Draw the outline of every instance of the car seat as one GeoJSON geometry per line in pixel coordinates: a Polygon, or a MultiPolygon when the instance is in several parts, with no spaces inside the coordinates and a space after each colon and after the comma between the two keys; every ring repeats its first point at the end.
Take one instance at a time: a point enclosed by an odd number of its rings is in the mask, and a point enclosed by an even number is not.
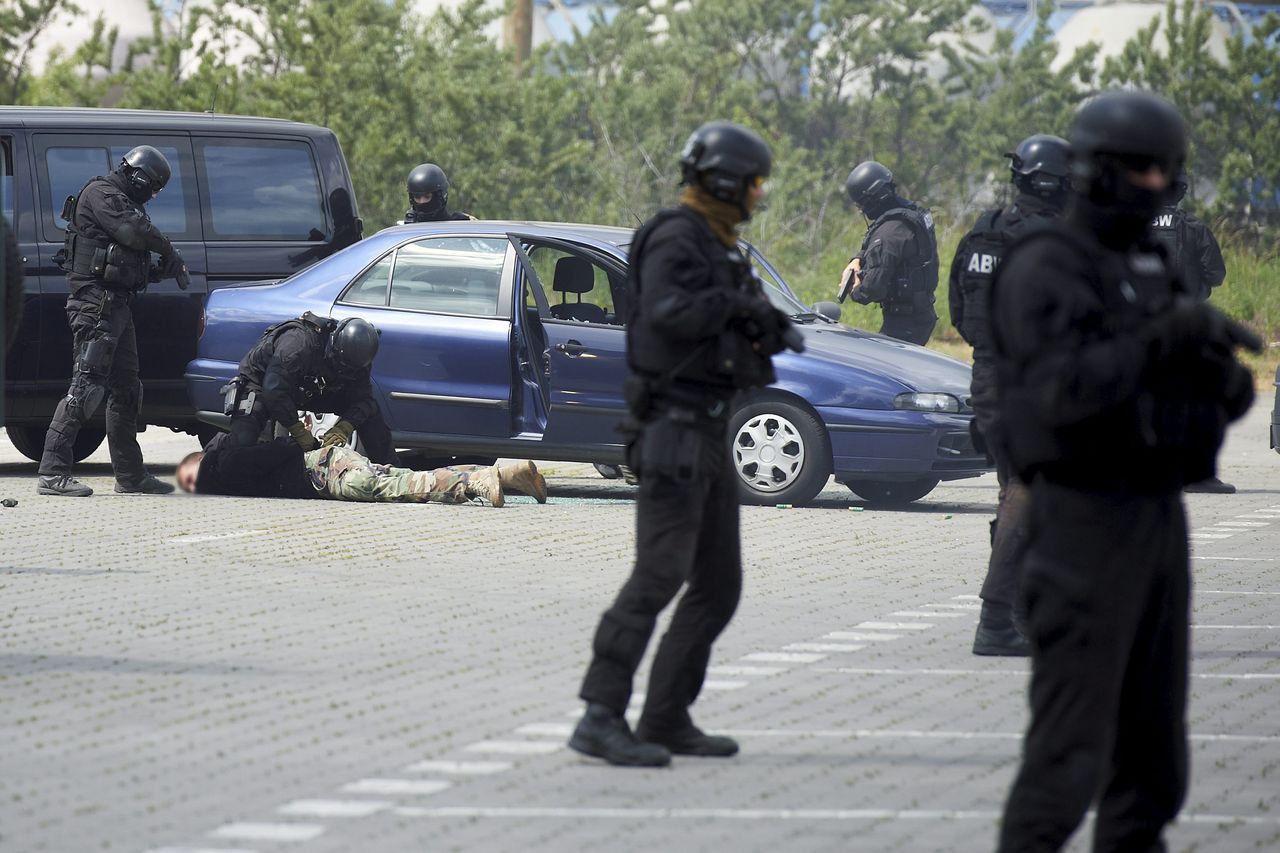
{"type": "Polygon", "coordinates": [[[550,307],[550,314],[556,318],[603,324],[607,322],[607,315],[603,308],[593,304],[582,302],[582,294],[591,292],[594,287],[594,267],[588,260],[574,256],[568,256],[559,259],[556,264],[553,282],[553,290],[561,295],[561,302],[550,307]],[[572,303],[566,301],[569,293],[577,294],[577,301],[572,303]]]}

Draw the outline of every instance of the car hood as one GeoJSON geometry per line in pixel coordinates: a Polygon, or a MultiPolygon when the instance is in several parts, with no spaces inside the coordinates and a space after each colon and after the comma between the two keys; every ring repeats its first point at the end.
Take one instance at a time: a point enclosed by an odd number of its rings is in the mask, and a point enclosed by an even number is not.
{"type": "Polygon", "coordinates": [[[895,339],[838,324],[817,321],[809,324],[796,324],[804,336],[807,349],[805,356],[840,365],[853,366],[901,383],[915,391],[951,393],[963,401],[970,395],[971,367],[963,362],[929,349],[895,339]]]}

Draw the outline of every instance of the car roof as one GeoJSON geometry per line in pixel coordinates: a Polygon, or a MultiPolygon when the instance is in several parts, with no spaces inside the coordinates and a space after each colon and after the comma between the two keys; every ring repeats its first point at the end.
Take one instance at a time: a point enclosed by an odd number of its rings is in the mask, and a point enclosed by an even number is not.
{"type": "Polygon", "coordinates": [[[152,110],[58,107],[0,106],[0,122],[15,123],[35,129],[102,129],[184,131],[216,130],[222,132],[249,132],[288,133],[308,136],[331,132],[319,126],[282,119],[209,113],[179,112],[152,110]]]}
{"type": "Polygon", "coordinates": [[[599,244],[606,244],[625,250],[634,237],[634,229],[608,225],[509,220],[469,220],[431,223],[416,223],[394,226],[378,233],[392,232],[403,232],[431,234],[462,230],[472,233],[499,234],[517,233],[543,237],[593,241],[599,244]]]}

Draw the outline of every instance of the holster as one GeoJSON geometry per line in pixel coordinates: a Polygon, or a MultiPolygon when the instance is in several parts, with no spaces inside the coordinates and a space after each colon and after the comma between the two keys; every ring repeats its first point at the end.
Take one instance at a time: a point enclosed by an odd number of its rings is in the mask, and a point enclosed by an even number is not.
{"type": "Polygon", "coordinates": [[[224,386],[220,391],[224,398],[224,407],[223,414],[229,417],[237,414],[246,415],[251,415],[258,404],[258,390],[250,388],[244,383],[237,379],[224,386]]]}
{"type": "Polygon", "coordinates": [[[681,409],[671,409],[661,413],[658,417],[645,424],[639,446],[638,458],[640,477],[662,477],[679,482],[689,482],[700,476],[703,466],[703,442],[696,432],[696,415],[681,409]]]}

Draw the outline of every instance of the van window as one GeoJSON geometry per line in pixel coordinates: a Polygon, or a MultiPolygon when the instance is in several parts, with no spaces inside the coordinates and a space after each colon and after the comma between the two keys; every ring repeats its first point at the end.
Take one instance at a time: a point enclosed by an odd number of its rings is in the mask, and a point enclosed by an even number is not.
{"type": "Polygon", "coordinates": [[[14,180],[12,146],[11,138],[0,138],[0,199],[2,203],[0,207],[0,213],[12,223],[14,217],[14,180]]]}
{"type": "Polygon", "coordinates": [[[303,142],[207,140],[199,144],[207,190],[209,237],[215,239],[317,241],[324,240],[326,226],[320,183],[310,147],[303,142]]]}
{"type": "Polygon", "coordinates": [[[508,240],[500,238],[469,238],[448,237],[425,239],[402,246],[396,253],[391,282],[390,307],[440,313],[491,317],[499,314],[498,294],[508,240]]]}
{"type": "MultiPolygon", "coordinates": [[[[46,162],[54,222],[59,229],[65,228],[66,223],[60,215],[65,197],[79,193],[88,180],[96,176],[106,176],[123,158],[133,145],[119,145],[110,147],[49,147],[46,152],[46,162]]],[[[171,238],[188,233],[184,170],[176,147],[155,145],[169,162],[172,172],[169,182],[157,196],[146,204],[145,209],[155,226],[171,238]]]]}

